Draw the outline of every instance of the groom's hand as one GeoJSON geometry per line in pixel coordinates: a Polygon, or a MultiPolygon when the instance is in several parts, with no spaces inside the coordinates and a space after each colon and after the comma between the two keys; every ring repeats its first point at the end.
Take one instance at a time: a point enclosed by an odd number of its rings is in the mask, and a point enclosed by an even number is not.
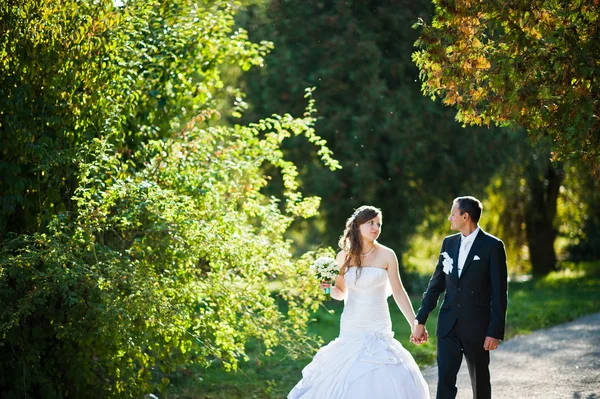
{"type": "Polygon", "coordinates": [[[489,351],[497,349],[499,343],[499,339],[494,338],[487,336],[484,343],[484,349],[489,351]]]}
{"type": "Polygon", "coordinates": [[[424,325],[420,324],[419,324],[415,326],[411,335],[411,342],[418,345],[427,342],[428,338],[428,334],[426,330],[424,325]]]}

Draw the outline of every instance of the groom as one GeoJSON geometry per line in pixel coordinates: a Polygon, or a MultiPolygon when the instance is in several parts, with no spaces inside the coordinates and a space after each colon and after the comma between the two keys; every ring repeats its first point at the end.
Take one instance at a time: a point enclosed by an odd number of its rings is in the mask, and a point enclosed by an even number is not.
{"type": "Polygon", "coordinates": [[[483,231],[478,225],[482,210],[482,203],[474,197],[467,196],[455,198],[449,219],[452,229],[461,232],[444,238],[437,266],[422,299],[421,306],[416,317],[412,341],[420,344],[428,340],[425,325],[428,317],[437,305],[439,295],[445,291],[445,295],[439,314],[437,328],[437,352],[438,374],[437,399],[454,399],[457,393],[456,380],[464,354],[468,367],[474,399],[484,399],[491,398],[491,389],[489,367],[490,356],[489,351],[496,349],[500,340],[504,338],[505,323],[507,304],[507,270],[505,249],[501,240],[483,231]]]}

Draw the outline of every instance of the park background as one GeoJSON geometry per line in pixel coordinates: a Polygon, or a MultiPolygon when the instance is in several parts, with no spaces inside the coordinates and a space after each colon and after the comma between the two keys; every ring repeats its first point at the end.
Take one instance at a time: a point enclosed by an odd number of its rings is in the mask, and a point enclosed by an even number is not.
{"type": "MultiPolygon", "coordinates": [[[[507,338],[600,311],[600,80],[600,7],[597,1],[346,1],[126,1],[4,1],[0,7],[0,397],[115,397],[214,398],[285,397],[319,346],[337,336],[342,305],[323,294],[308,268],[316,256],[333,254],[346,219],[361,204],[382,208],[384,223],[380,241],[397,251],[404,283],[416,309],[437,259],[442,239],[450,233],[446,219],[454,197],[473,194],[484,202],[481,227],[505,241],[510,276],[507,338]]],[[[395,334],[422,366],[435,363],[435,336],[423,347],[408,343],[409,325],[390,301],[395,334]]],[[[435,332],[435,313],[426,327],[435,332]]]]}

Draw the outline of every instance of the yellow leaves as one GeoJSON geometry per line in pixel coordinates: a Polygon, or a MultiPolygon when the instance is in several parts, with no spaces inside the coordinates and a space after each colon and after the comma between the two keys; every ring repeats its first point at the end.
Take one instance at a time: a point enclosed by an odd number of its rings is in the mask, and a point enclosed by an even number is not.
{"type": "Polygon", "coordinates": [[[458,121],[463,123],[463,127],[467,125],[479,125],[479,126],[483,124],[483,118],[478,113],[476,109],[471,109],[459,108],[455,118],[458,121]]]}
{"type": "Polygon", "coordinates": [[[485,114],[487,115],[483,116],[483,124],[486,124],[484,125],[488,126],[491,124],[492,120],[492,119],[489,115],[485,114]]]}
{"type": "Polygon", "coordinates": [[[491,66],[490,62],[482,55],[479,55],[476,60],[475,67],[478,69],[489,69],[491,66]]]}
{"type": "Polygon", "coordinates": [[[522,31],[533,38],[533,39],[538,40],[542,38],[542,35],[536,26],[522,26],[522,31]]]}
{"type": "Polygon", "coordinates": [[[535,28],[532,28],[530,33],[533,38],[537,40],[541,39],[542,38],[542,34],[534,27],[535,28]]]}
{"type": "Polygon", "coordinates": [[[471,89],[469,93],[469,94],[472,99],[473,100],[477,102],[484,98],[487,93],[487,91],[482,87],[477,87],[475,90],[471,89]]]}
{"type": "Polygon", "coordinates": [[[476,27],[471,24],[465,23],[464,25],[460,25],[458,28],[459,33],[463,36],[469,37],[474,36],[476,32],[476,27]]]}
{"type": "Polygon", "coordinates": [[[539,10],[539,14],[537,18],[540,22],[547,24],[551,22],[553,19],[551,15],[547,10],[544,9],[540,11],[539,10]]]}
{"type": "Polygon", "coordinates": [[[456,92],[449,92],[442,101],[444,105],[453,106],[458,102],[459,97],[456,92]]]}
{"type": "Polygon", "coordinates": [[[468,60],[463,60],[461,64],[461,68],[465,73],[469,73],[472,68],[472,61],[468,60]]]}
{"type": "MultiPolygon", "coordinates": [[[[559,107],[558,106],[556,103],[549,103],[551,104],[544,105],[544,109],[545,108],[549,111],[553,113],[557,111],[559,107]]],[[[522,114],[523,116],[523,113],[522,114]]]]}

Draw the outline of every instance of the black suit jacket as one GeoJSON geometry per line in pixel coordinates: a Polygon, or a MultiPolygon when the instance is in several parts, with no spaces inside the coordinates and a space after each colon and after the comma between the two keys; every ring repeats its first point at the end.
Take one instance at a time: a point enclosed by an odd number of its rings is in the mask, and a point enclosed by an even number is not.
{"type": "Polygon", "coordinates": [[[445,291],[445,295],[438,318],[437,335],[442,337],[448,334],[457,321],[457,332],[462,339],[468,342],[483,342],[486,336],[500,339],[504,339],[507,304],[507,269],[505,248],[502,241],[480,229],[472,245],[459,278],[455,270],[458,264],[458,252],[460,248],[461,233],[445,237],[436,268],[425,292],[417,316],[419,323],[424,325],[430,313],[436,308],[440,294],[445,291]],[[443,272],[443,251],[453,259],[453,273],[447,274],[443,272]],[[477,254],[479,260],[474,259],[477,254]]]}

